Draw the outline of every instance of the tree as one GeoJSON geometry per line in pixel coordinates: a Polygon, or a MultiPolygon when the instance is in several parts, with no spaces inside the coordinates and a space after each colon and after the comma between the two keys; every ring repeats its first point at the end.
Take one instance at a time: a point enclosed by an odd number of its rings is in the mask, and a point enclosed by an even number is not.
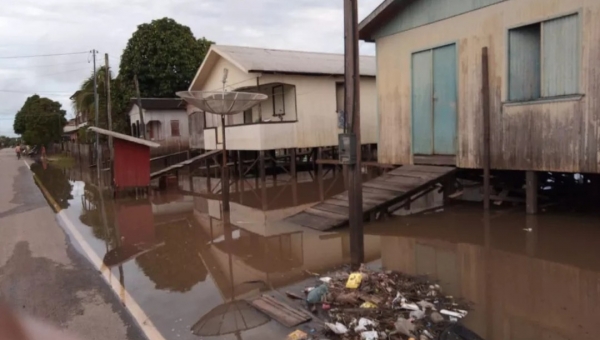
{"type": "Polygon", "coordinates": [[[18,144],[19,143],[19,139],[18,138],[5,136],[1,135],[3,136],[0,136],[0,148],[7,147],[12,147],[18,144]]]}
{"type": "Polygon", "coordinates": [[[16,114],[13,126],[15,133],[21,134],[25,143],[32,145],[46,145],[53,141],[59,141],[62,135],[63,127],[66,123],[65,115],[66,111],[61,109],[61,104],[48,98],[33,95],[27,98],[23,106],[16,114]]]}
{"type": "Polygon", "coordinates": [[[140,92],[142,97],[166,98],[175,96],[175,92],[187,89],[204,58],[212,42],[204,38],[196,40],[190,28],[180,24],[169,18],[164,18],[140,25],[129,40],[121,58],[119,79],[128,86],[133,86],[133,77],[137,74],[140,86],[140,92]]]}
{"type": "MultiPolygon", "coordinates": [[[[87,113],[87,117],[91,118],[92,122],[94,119],[94,78],[93,73],[81,83],[79,90],[72,96],[72,104],[73,108],[76,112],[87,113]]],[[[105,81],[106,73],[106,68],[103,66],[96,71],[96,79],[98,91],[99,103],[99,113],[102,117],[102,108],[106,109],[106,85],[105,81]]]]}

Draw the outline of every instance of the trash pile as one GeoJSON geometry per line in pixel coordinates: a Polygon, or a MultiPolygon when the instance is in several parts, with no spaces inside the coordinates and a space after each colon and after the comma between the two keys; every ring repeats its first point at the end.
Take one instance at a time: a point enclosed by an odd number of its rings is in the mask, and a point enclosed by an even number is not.
{"type": "Polygon", "coordinates": [[[323,317],[325,324],[325,335],[330,338],[373,340],[380,339],[409,339],[418,340],[437,339],[451,325],[467,315],[468,304],[456,300],[451,296],[444,296],[439,285],[433,284],[422,278],[414,277],[391,271],[381,272],[368,270],[363,267],[358,271],[350,273],[341,271],[329,277],[318,278],[318,286],[305,289],[306,302],[311,310],[323,317]]]}

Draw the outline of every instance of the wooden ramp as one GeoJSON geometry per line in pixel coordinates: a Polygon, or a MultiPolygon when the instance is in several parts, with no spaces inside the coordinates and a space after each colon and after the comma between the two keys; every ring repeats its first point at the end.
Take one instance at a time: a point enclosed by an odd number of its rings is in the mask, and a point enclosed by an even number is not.
{"type": "Polygon", "coordinates": [[[153,179],[169,173],[180,169],[193,163],[215,155],[221,153],[222,150],[211,150],[195,157],[191,158],[187,160],[170,166],[164,169],[154,172],[150,174],[150,178],[153,179]]]}
{"type": "MultiPolygon", "coordinates": [[[[377,178],[362,184],[364,219],[368,218],[373,213],[381,211],[388,211],[390,207],[396,207],[404,202],[408,202],[428,193],[437,188],[437,184],[443,182],[457,170],[452,167],[413,165],[407,165],[393,170],[377,178]]],[[[349,215],[348,210],[349,205],[348,197],[347,191],[315,205],[299,213],[286,218],[286,221],[309,228],[323,231],[343,226],[348,224],[349,215]]]]}

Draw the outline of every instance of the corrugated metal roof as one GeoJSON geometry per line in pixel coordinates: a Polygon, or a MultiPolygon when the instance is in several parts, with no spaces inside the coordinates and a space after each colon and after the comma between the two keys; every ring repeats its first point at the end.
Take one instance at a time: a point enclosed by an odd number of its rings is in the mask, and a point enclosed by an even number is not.
{"type": "MultiPolygon", "coordinates": [[[[270,72],[281,73],[304,74],[344,75],[344,54],[336,54],[268,49],[236,46],[214,45],[210,48],[212,49],[247,72],[270,72]]],[[[360,73],[364,76],[376,76],[376,60],[374,56],[360,56],[360,73]]]]}
{"type": "Polygon", "coordinates": [[[123,134],[112,131],[107,130],[96,127],[90,127],[87,129],[96,132],[100,134],[105,135],[124,140],[134,143],[143,145],[154,148],[159,148],[160,144],[142,139],[123,134]]]}

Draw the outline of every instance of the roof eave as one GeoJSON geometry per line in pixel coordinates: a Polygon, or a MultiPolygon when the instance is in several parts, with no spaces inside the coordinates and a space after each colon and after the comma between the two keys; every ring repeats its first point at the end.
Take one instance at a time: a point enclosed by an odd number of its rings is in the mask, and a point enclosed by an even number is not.
{"type": "Polygon", "coordinates": [[[373,38],[373,34],[380,25],[391,17],[397,12],[401,5],[405,5],[407,1],[389,0],[385,0],[381,4],[359,23],[359,39],[368,42],[375,42],[375,39],[373,38]]]}
{"type": "MultiPolygon", "coordinates": [[[[334,76],[344,76],[344,73],[338,73],[332,74],[328,73],[306,72],[297,72],[287,71],[267,70],[250,70],[249,73],[275,74],[293,75],[310,76],[323,76],[327,77],[334,76]]],[[[364,77],[376,77],[375,75],[367,74],[362,74],[359,76],[364,77]]]]}

